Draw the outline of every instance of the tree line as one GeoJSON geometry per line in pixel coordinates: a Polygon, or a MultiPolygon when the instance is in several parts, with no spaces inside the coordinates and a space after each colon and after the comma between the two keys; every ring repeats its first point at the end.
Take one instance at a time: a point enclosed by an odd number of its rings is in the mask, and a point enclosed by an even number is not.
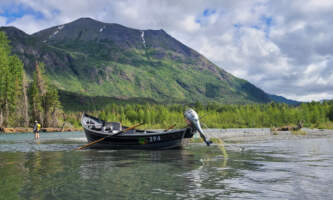
{"type": "Polygon", "coordinates": [[[15,55],[11,54],[11,47],[9,44],[9,40],[4,32],[0,32],[0,127],[27,127],[32,124],[35,120],[39,121],[44,127],[57,126],[59,117],[62,112],[61,105],[59,101],[58,92],[49,82],[45,74],[44,64],[36,61],[36,67],[31,81],[29,81],[23,67],[22,61],[15,55]]]}
{"type": "MultiPolygon", "coordinates": [[[[304,103],[298,106],[292,106],[280,103],[257,104],[237,105],[230,105],[215,103],[209,103],[206,105],[199,103],[192,105],[181,105],[177,104],[173,105],[151,104],[117,104],[113,103],[106,105],[103,109],[87,111],[90,115],[96,116],[107,121],[119,121],[126,125],[132,125],[140,122],[144,122],[143,128],[167,128],[174,124],[179,128],[186,126],[183,114],[183,112],[190,107],[197,111],[204,127],[215,128],[251,128],[270,127],[295,126],[302,121],[305,127],[316,128],[328,128],[333,129],[333,101],[320,103],[318,102],[304,103]]],[[[82,114],[81,112],[67,112],[67,120],[75,126],[80,127],[79,121],[82,114]]]]}

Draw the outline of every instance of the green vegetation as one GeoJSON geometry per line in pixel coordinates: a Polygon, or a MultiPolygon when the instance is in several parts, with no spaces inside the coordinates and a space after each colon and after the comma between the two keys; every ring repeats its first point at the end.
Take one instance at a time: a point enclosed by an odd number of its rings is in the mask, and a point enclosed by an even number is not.
{"type": "Polygon", "coordinates": [[[23,65],[16,55],[11,55],[11,48],[9,44],[9,40],[4,32],[0,32],[0,92],[0,125],[3,124],[6,126],[11,123],[14,119],[17,111],[19,111],[19,104],[18,100],[22,95],[22,90],[23,86],[22,82],[23,78],[23,65]]]}
{"type": "MultiPolygon", "coordinates": [[[[333,102],[317,103],[319,102],[304,103],[299,106],[289,106],[285,104],[279,104],[275,103],[263,104],[231,105],[212,103],[205,105],[199,103],[185,106],[178,104],[169,105],[149,103],[142,104],[138,104],[131,102],[121,101],[113,101],[114,103],[107,104],[106,102],[102,103],[102,99],[97,100],[100,106],[93,106],[95,101],[90,99],[85,108],[92,108],[84,111],[108,121],[119,121],[127,125],[135,124],[139,122],[145,122],[144,128],[166,128],[176,123],[178,128],[185,126],[183,111],[188,107],[192,107],[198,112],[204,127],[215,128],[248,128],[269,127],[296,126],[299,121],[303,121],[305,127],[314,128],[333,128],[333,121],[329,119],[330,108],[333,102]]],[[[81,116],[82,112],[72,110],[68,110],[67,115],[75,125],[80,126],[78,122],[81,116]]],[[[65,102],[64,106],[67,107],[65,102]]]]}
{"type": "Polygon", "coordinates": [[[32,118],[39,121],[45,127],[56,127],[58,124],[58,119],[61,112],[61,106],[58,95],[58,91],[54,86],[50,85],[48,80],[45,75],[44,70],[44,63],[40,63],[36,65],[36,69],[33,75],[33,80],[29,89],[30,105],[30,111],[32,118]]]}
{"type": "Polygon", "coordinates": [[[123,63],[120,61],[96,60],[88,55],[74,60],[75,71],[78,71],[79,77],[71,72],[67,73],[53,73],[49,72],[52,83],[62,90],[73,92],[90,96],[99,96],[125,98],[131,98],[136,97],[153,99],[161,102],[166,101],[175,103],[180,102],[212,101],[228,103],[248,103],[259,102],[266,98],[263,92],[256,93],[258,89],[251,85],[247,82],[233,77],[228,77],[228,81],[217,79],[215,72],[206,69],[198,70],[195,65],[186,64],[186,68],[183,67],[184,63],[165,58],[161,59],[147,58],[143,51],[137,50],[127,50],[134,56],[126,58],[129,63],[123,63]]]}
{"type": "Polygon", "coordinates": [[[5,33],[0,31],[0,112],[0,127],[7,127],[20,126],[27,127],[32,121],[37,120],[45,127],[53,126],[58,126],[58,117],[60,113],[62,113],[58,95],[58,90],[51,85],[44,72],[44,67],[43,63],[36,64],[35,70],[33,74],[33,79],[31,84],[29,86],[28,84],[21,60],[15,55],[11,55],[11,47],[5,33]]]}

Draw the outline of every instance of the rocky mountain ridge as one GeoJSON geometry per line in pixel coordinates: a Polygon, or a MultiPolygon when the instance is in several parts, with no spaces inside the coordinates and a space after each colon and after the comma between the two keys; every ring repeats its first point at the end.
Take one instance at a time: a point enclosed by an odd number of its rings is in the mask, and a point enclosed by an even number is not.
{"type": "Polygon", "coordinates": [[[220,68],[194,50],[181,43],[163,30],[139,30],[130,28],[117,24],[99,22],[90,18],[81,18],[72,22],[46,29],[30,35],[14,27],[1,27],[0,30],[6,32],[16,54],[23,60],[26,72],[31,75],[34,69],[34,62],[40,61],[45,63],[46,72],[52,83],[61,90],[88,96],[99,96],[114,97],[123,99],[130,98],[146,98],[166,102],[208,102],[212,101],[224,103],[265,103],[270,101],[269,96],[263,91],[247,81],[238,78],[220,68]]]}

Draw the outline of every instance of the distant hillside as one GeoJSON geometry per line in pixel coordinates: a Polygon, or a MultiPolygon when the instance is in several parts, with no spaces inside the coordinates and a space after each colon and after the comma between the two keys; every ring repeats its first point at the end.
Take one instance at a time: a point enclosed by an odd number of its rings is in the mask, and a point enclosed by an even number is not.
{"type": "Polygon", "coordinates": [[[61,90],[88,96],[97,96],[114,97],[122,99],[127,98],[153,99],[162,102],[203,102],[214,101],[224,103],[265,103],[270,101],[270,97],[263,91],[245,80],[240,79],[228,73],[211,62],[197,52],[178,41],[163,30],[139,30],[126,27],[118,24],[104,23],[88,18],[82,18],[69,23],[49,28],[31,35],[26,34],[14,27],[2,27],[0,30],[5,31],[12,42],[13,50],[24,62],[26,72],[31,75],[33,71],[35,60],[45,62],[46,71],[53,84],[61,90]]]}
{"type": "Polygon", "coordinates": [[[269,98],[273,101],[275,102],[288,104],[290,105],[294,105],[296,106],[302,103],[302,102],[291,100],[286,98],[282,96],[274,95],[269,94],[269,98]]]}

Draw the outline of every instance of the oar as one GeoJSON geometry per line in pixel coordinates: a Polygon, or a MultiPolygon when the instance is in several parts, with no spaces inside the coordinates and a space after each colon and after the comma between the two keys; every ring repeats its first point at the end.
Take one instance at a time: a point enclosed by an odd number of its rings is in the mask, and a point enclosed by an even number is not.
{"type": "Polygon", "coordinates": [[[165,132],[169,131],[169,130],[174,128],[176,125],[176,124],[173,125],[163,131],[165,132]]]}
{"type": "Polygon", "coordinates": [[[102,141],[108,137],[119,135],[119,134],[124,133],[135,128],[144,124],[145,123],[140,123],[138,124],[123,130],[117,133],[112,134],[105,137],[99,139],[87,144],[80,147],[75,150],[80,150],[90,146],[101,141],[102,141]]]}

